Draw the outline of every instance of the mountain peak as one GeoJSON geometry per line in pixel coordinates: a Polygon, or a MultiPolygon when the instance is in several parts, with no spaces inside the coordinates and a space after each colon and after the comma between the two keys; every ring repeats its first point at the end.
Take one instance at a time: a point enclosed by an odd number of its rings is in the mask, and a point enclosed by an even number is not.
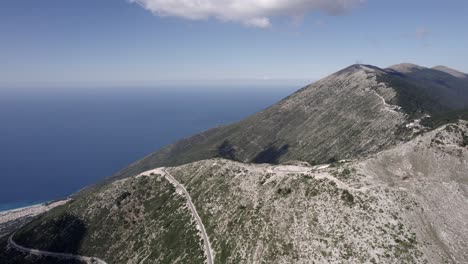
{"type": "Polygon", "coordinates": [[[468,74],[466,74],[448,67],[441,65],[439,65],[432,68],[433,70],[437,70],[443,72],[444,72],[458,78],[468,78],[468,74]]]}
{"type": "Polygon", "coordinates": [[[335,73],[334,75],[338,75],[363,71],[367,73],[384,72],[384,70],[378,67],[372,65],[362,64],[353,64],[335,73]]]}

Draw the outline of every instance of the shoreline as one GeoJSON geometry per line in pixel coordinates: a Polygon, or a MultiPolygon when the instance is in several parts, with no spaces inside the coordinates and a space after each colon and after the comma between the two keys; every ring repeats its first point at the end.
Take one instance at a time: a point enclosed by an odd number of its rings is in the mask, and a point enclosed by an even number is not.
{"type": "Polygon", "coordinates": [[[39,206],[42,206],[48,203],[53,202],[51,201],[45,201],[47,202],[42,202],[29,205],[15,208],[11,209],[3,210],[0,211],[0,215],[2,214],[15,212],[16,211],[25,210],[23,209],[28,209],[39,206]]]}
{"type": "Polygon", "coordinates": [[[58,206],[68,203],[71,199],[67,198],[65,199],[57,200],[48,202],[15,209],[0,212],[0,238],[7,234],[15,230],[19,227],[26,223],[31,219],[58,206]]]}

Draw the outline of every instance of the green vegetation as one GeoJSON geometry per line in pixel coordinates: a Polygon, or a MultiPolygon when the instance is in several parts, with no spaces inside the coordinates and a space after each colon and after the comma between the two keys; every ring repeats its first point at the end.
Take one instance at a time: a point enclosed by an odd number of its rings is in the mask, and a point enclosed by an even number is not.
{"type": "Polygon", "coordinates": [[[341,170],[335,170],[330,173],[333,175],[333,176],[342,180],[346,180],[351,178],[352,174],[352,170],[348,169],[350,168],[345,168],[340,171],[341,170]]]}
{"type": "Polygon", "coordinates": [[[387,84],[395,90],[397,94],[396,101],[388,103],[400,106],[412,119],[420,117],[424,113],[432,114],[449,109],[441,104],[438,97],[429,93],[427,87],[423,87],[411,80],[399,74],[381,74],[377,76],[378,82],[382,82],[387,84]]]}
{"type": "Polygon", "coordinates": [[[351,171],[347,168],[346,168],[342,170],[341,175],[343,178],[349,178],[351,174],[351,171]]]}
{"type": "Polygon", "coordinates": [[[341,197],[341,198],[346,204],[350,206],[354,205],[354,196],[347,190],[342,190],[341,197]]]}
{"type": "Polygon", "coordinates": [[[309,186],[306,190],[305,196],[306,195],[308,197],[312,197],[316,196],[320,194],[320,190],[318,186],[309,186]]]}
{"type": "Polygon", "coordinates": [[[115,204],[118,206],[120,206],[122,201],[131,195],[130,192],[126,191],[124,192],[118,196],[116,200],[115,199],[115,204]]]}
{"type": "Polygon", "coordinates": [[[262,163],[278,164],[281,157],[287,153],[289,149],[289,145],[287,144],[279,148],[273,147],[269,147],[266,149],[262,151],[255,156],[252,161],[259,164],[262,163]]]}
{"type": "Polygon", "coordinates": [[[277,191],[278,194],[282,196],[286,196],[290,194],[291,194],[292,191],[291,188],[279,188],[277,191]]]}
{"type": "Polygon", "coordinates": [[[423,118],[425,119],[421,120],[421,125],[431,128],[436,128],[449,123],[454,123],[458,121],[459,120],[468,120],[468,108],[464,108],[466,109],[456,110],[446,111],[432,114],[431,117],[423,118]]]}
{"type": "Polygon", "coordinates": [[[236,160],[236,151],[233,145],[227,140],[225,140],[218,148],[217,152],[219,157],[232,160],[236,160]]]}
{"type": "Polygon", "coordinates": [[[468,146],[468,134],[463,134],[463,139],[462,146],[464,147],[468,146]]]}

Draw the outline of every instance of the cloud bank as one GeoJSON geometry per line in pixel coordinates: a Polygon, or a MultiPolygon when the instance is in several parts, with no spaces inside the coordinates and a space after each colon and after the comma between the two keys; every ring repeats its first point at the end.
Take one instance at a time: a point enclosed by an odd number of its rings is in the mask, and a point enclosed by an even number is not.
{"type": "Polygon", "coordinates": [[[321,11],[331,15],[339,15],[347,12],[359,5],[364,3],[367,0],[128,0],[132,3],[135,3],[150,11],[154,14],[160,16],[171,16],[194,20],[213,18],[223,21],[238,22],[248,26],[267,28],[271,26],[271,18],[277,16],[290,16],[294,17],[301,16],[314,11],[321,11]]]}

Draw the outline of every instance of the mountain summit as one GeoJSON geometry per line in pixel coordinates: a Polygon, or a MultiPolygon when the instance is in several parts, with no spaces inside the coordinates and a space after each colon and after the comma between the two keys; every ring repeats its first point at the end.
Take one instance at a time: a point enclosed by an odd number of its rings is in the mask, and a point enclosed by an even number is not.
{"type": "Polygon", "coordinates": [[[443,72],[411,64],[402,64],[385,69],[373,66],[356,64],[346,68],[303,88],[272,106],[239,122],[227,126],[215,128],[172,144],[148,156],[116,174],[113,178],[123,178],[159,166],[172,166],[215,157],[220,157],[243,162],[264,163],[282,163],[294,160],[306,161],[312,164],[326,163],[334,160],[351,159],[378,152],[405,140],[413,131],[406,126],[416,120],[440,112],[468,107],[468,81],[443,72]]]}

